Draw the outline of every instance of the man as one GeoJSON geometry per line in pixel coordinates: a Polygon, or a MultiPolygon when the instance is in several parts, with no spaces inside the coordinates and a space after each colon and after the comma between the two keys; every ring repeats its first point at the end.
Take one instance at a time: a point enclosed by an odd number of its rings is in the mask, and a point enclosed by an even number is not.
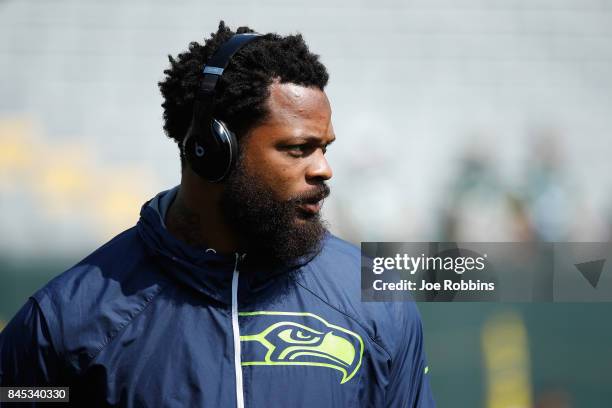
{"type": "Polygon", "coordinates": [[[329,76],[316,55],[310,53],[301,36],[253,35],[248,27],[239,28],[236,35],[222,23],[204,46],[194,43],[171,64],[160,87],[164,100],[165,131],[179,146],[183,173],[180,186],[162,193],[143,205],[139,224],[118,236],[34,294],[0,336],[1,386],[69,386],[71,402],[74,406],[227,407],[433,407],[426,371],[420,320],[414,303],[360,303],[360,251],[328,233],[320,217],[321,204],[330,191],[325,182],[333,176],[324,152],[335,139],[329,102],[324,91],[329,76]]]}

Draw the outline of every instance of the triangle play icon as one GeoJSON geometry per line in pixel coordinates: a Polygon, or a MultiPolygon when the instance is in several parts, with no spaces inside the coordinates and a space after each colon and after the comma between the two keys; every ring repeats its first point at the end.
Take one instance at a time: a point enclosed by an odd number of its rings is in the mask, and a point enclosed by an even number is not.
{"type": "Polygon", "coordinates": [[[586,280],[590,283],[593,288],[596,288],[602,272],[605,259],[601,259],[599,260],[586,262],[575,264],[576,268],[579,270],[586,280]]]}

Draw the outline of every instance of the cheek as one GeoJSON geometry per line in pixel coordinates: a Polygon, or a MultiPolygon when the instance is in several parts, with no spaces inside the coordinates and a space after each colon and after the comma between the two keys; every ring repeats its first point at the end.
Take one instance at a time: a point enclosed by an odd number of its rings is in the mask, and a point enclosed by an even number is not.
{"type": "Polygon", "coordinates": [[[270,185],[280,199],[285,199],[290,198],[298,192],[301,185],[300,170],[298,166],[293,166],[284,164],[280,165],[277,163],[268,167],[267,171],[264,172],[264,176],[268,185],[270,185]]]}
{"type": "Polygon", "coordinates": [[[300,193],[304,183],[303,170],[298,161],[285,159],[282,155],[271,155],[256,161],[247,163],[250,172],[272,190],[277,199],[284,200],[288,199],[300,193]]]}

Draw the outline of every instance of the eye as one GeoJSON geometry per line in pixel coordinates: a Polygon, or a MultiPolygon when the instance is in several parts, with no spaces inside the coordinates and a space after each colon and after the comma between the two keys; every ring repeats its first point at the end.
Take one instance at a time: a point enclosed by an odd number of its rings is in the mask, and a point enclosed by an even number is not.
{"type": "Polygon", "coordinates": [[[289,145],[285,147],[285,150],[291,155],[295,157],[299,157],[307,155],[311,150],[312,152],[312,147],[308,144],[299,144],[295,145],[289,145]]]}
{"type": "Polygon", "coordinates": [[[303,330],[297,329],[286,329],[278,334],[278,337],[284,341],[290,344],[314,344],[319,342],[323,338],[320,334],[303,330]]]}

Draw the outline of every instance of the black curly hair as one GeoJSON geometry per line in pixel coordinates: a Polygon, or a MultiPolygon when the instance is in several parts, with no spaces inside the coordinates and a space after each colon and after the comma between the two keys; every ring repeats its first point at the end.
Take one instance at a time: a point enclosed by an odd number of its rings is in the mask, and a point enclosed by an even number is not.
{"type": "MultiPolygon", "coordinates": [[[[269,95],[269,86],[275,81],[282,83],[293,83],[304,86],[313,86],[323,90],[328,80],[327,70],[316,55],[311,53],[300,34],[282,37],[277,34],[271,33],[257,38],[240,49],[231,59],[217,85],[213,107],[213,116],[225,122],[239,139],[265,118],[268,112],[265,103],[269,95]]],[[[165,79],[158,83],[164,101],[162,105],[164,112],[164,130],[168,137],[176,141],[180,148],[192,120],[194,100],[199,83],[202,68],[218,48],[235,34],[254,32],[250,27],[239,27],[235,33],[221,21],[217,33],[212,33],[203,46],[196,42],[189,43],[189,51],[179,54],[176,59],[169,55],[170,68],[164,71],[165,79]]],[[[181,164],[185,164],[185,158],[181,150],[181,164]]]]}

